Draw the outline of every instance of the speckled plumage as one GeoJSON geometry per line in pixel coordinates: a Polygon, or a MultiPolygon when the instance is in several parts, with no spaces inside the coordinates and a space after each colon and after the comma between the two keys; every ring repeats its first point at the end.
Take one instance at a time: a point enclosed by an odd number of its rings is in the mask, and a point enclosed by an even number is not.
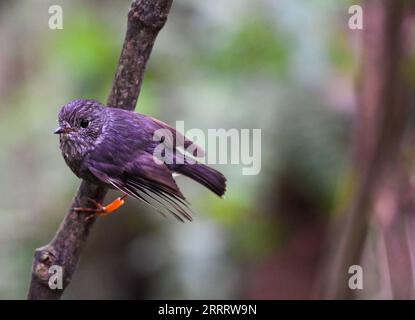
{"type": "MultiPolygon", "coordinates": [[[[219,172],[202,164],[176,163],[168,164],[155,161],[153,154],[154,150],[161,142],[154,138],[154,132],[159,129],[168,129],[174,136],[179,135],[184,139],[184,146],[194,145],[166,124],[160,121],[145,115],[116,108],[105,107],[97,101],[91,100],[78,99],[64,105],[59,113],[59,127],[56,133],[60,133],[60,147],[64,158],[67,164],[78,177],[100,185],[118,189],[127,194],[141,200],[154,207],[160,212],[168,211],[180,219],[184,218],[191,219],[186,200],[172,177],[173,172],[181,173],[200,183],[221,197],[226,190],[226,178],[219,172]]],[[[170,141],[162,141],[175,158],[183,156],[170,141]]],[[[195,147],[198,153],[202,152],[199,148],[195,147]]]]}

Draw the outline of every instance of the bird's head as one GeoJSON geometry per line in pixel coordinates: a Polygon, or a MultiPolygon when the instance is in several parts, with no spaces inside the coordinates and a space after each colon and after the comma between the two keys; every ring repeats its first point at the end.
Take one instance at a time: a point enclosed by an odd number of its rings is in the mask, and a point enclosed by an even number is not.
{"type": "Polygon", "coordinates": [[[90,151],[94,146],[101,133],[105,121],[104,106],[97,101],[91,100],[77,99],[79,100],[74,100],[63,106],[60,111],[58,120],[59,126],[53,133],[60,135],[61,150],[69,156],[76,157],[80,157],[84,156],[86,152],[90,151]]]}

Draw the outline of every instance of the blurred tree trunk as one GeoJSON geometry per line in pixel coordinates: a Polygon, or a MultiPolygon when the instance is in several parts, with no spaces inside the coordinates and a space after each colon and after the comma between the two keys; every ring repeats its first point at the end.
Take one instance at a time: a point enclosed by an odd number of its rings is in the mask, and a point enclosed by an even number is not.
{"type": "MultiPolygon", "coordinates": [[[[320,279],[328,279],[328,282],[323,284],[323,296],[327,298],[352,298],[355,292],[349,289],[348,282],[350,276],[348,272],[350,265],[361,265],[363,252],[372,218],[379,224],[381,234],[386,243],[385,248],[387,257],[388,247],[391,243],[390,234],[397,234],[387,227],[400,212],[402,185],[406,174],[402,168],[402,158],[404,130],[409,114],[408,52],[409,47],[407,43],[409,31],[408,25],[409,1],[403,0],[366,0],[364,6],[363,53],[359,89],[357,117],[356,122],[353,193],[349,206],[334,227],[334,234],[341,234],[337,242],[329,244],[331,255],[329,265],[320,279]]],[[[374,271],[363,269],[364,279],[367,274],[374,271]]],[[[393,237],[399,244],[402,239],[393,237]]],[[[404,249],[407,258],[408,250],[404,249]]]]}

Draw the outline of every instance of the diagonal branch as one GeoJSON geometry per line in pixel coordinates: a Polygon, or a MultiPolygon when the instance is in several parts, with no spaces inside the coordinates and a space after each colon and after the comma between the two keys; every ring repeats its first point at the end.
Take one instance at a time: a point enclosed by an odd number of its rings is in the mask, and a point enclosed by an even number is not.
{"type": "MultiPolygon", "coordinates": [[[[87,198],[93,199],[98,202],[102,202],[107,192],[106,188],[96,186],[85,181],[82,181],[68,212],[51,242],[44,246],[35,250],[34,259],[32,267],[32,277],[28,294],[28,299],[59,299],[70,282],[74,274],[82,251],[85,246],[90,230],[96,219],[85,220],[85,216],[80,215],[72,210],[76,207],[87,207],[91,205],[87,198]],[[62,267],[63,273],[63,289],[50,289],[48,283],[50,275],[48,270],[53,264],[62,267]]],[[[130,110],[134,110],[139,94],[147,62],[158,33],[165,24],[173,0],[133,0],[128,16],[127,30],[113,85],[107,104],[111,106],[130,110]]]]}

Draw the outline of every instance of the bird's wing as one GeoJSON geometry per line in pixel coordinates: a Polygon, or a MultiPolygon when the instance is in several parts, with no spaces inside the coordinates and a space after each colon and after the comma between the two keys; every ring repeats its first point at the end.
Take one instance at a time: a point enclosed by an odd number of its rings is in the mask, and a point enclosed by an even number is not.
{"type": "MultiPolygon", "coordinates": [[[[146,117],[151,120],[159,129],[163,129],[167,130],[171,132],[171,136],[160,133],[158,138],[163,138],[163,143],[166,147],[171,149],[176,150],[176,147],[182,147],[184,152],[189,152],[193,156],[198,157],[202,157],[206,154],[203,149],[191,140],[186,137],[181,133],[169,125],[158,119],[148,116],[146,117]]],[[[157,137],[156,130],[158,128],[154,128],[154,132],[153,136],[157,137]]]]}
{"type": "Polygon", "coordinates": [[[192,219],[191,212],[184,197],[172,176],[171,172],[164,163],[157,162],[152,155],[143,151],[139,151],[135,156],[133,160],[120,164],[115,164],[103,162],[93,158],[88,159],[88,169],[97,178],[105,183],[110,184],[121,191],[135,198],[143,201],[164,215],[166,213],[170,213],[183,222],[184,218],[191,221],[192,219]]]}

